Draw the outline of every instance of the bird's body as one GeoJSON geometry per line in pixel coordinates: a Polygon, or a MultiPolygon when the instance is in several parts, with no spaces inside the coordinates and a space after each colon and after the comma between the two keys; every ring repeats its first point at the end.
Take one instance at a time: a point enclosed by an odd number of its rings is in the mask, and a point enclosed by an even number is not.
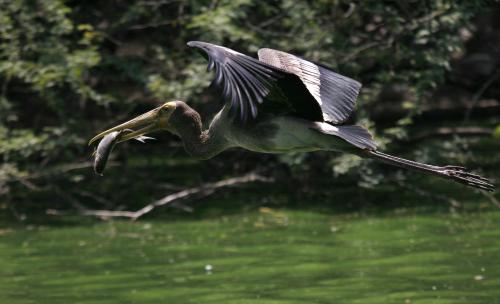
{"type": "Polygon", "coordinates": [[[195,158],[208,159],[229,148],[238,147],[261,153],[310,152],[320,150],[348,153],[384,162],[396,166],[442,177],[476,188],[492,191],[494,187],[489,181],[458,166],[432,166],[392,156],[378,151],[377,146],[370,133],[361,126],[343,124],[352,113],[361,84],[354,80],[336,73],[325,67],[290,54],[269,49],[259,49],[259,60],[224,47],[202,42],[188,42],[189,46],[200,48],[207,55],[209,63],[208,70],[215,70],[215,83],[222,88],[222,94],[227,102],[214,117],[206,130],[202,129],[202,118],[197,112],[182,101],[168,102],[159,107],[132,120],[103,132],[92,139],[91,143],[111,132],[134,128],[146,124],[144,128],[130,132],[121,137],[120,141],[131,139],[156,130],[167,130],[181,137],[186,151],[195,158]]]}
{"type": "Polygon", "coordinates": [[[310,152],[320,150],[340,151],[340,146],[343,141],[337,137],[327,136],[316,131],[312,128],[319,122],[312,122],[299,118],[288,116],[279,116],[261,120],[255,124],[244,128],[237,125],[232,127],[226,136],[230,142],[237,146],[251,151],[265,153],[310,152]]]}
{"type": "Polygon", "coordinates": [[[279,116],[260,121],[255,124],[244,129],[239,126],[230,128],[228,139],[238,146],[254,152],[271,153],[308,152],[323,150],[328,151],[348,153],[355,153],[359,151],[359,148],[348,142],[339,135],[333,134],[341,134],[342,130],[350,129],[352,126],[336,126],[323,122],[316,122],[290,116],[279,116]]]}
{"type": "Polygon", "coordinates": [[[202,130],[201,117],[190,107],[182,101],[175,101],[176,107],[182,111],[191,113],[182,116],[196,115],[195,121],[200,122],[186,127],[173,130],[183,141],[185,149],[191,156],[201,159],[208,159],[213,157],[226,149],[238,147],[255,152],[263,153],[311,152],[321,150],[350,153],[356,153],[358,149],[341,138],[323,133],[317,130],[321,128],[337,132],[340,128],[323,122],[314,122],[292,116],[283,116],[263,115],[253,122],[243,125],[235,123],[227,110],[223,109],[214,116],[207,130],[202,130]]]}

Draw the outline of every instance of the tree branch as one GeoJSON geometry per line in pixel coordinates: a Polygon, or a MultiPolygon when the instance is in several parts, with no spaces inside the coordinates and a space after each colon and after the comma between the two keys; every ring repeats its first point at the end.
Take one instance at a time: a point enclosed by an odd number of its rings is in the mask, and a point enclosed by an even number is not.
{"type": "Polygon", "coordinates": [[[473,110],[478,104],[480,100],[480,99],[484,93],[496,80],[496,79],[500,77],[500,69],[497,70],[497,71],[490,76],[488,80],[484,82],[477,92],[476,92],[472,98],[472,102],[468,107],[468,108],[465,113],[463,121],[464,123],[469,121],[471,115],[473,110]]]}
{"type": "MultiPolygon", "coordinates": [[[[131,220],[135,220],[144,215],[159,207],[171,204],[179,200],[188,198],[197,195],[200,197],[205,197],[210,195],[222,188],[237,186],[238,185],[257,181],[262,182],[271,182],[274,180],[251,172],[242,176],[225,179],[214,183],[208,183],[195,187],[182,190],[166,196],[143,207],[136,211],[103,210],[99,210],[81,209],[81,204],[79,207],[80,214],[88,216],[93,216],[105,219],[112,217],[119,217],[130,218],[131,220]]],[[[64,214],[64,212],[51,209],[46,212],[52,215],[59,215],[64,214]]]]}
{"type": "Polygon", "coordinates": [[[430,192],[415,186],[405,183],[402,181],[397,181],[397,182],[399,186],[408,190],[418,195],[423,197],[427,197],[432,199],[442,201],[447,203],[453,208],[457,208],[461,207],[461,203],[456,200],[447,196],[430,192]]]}

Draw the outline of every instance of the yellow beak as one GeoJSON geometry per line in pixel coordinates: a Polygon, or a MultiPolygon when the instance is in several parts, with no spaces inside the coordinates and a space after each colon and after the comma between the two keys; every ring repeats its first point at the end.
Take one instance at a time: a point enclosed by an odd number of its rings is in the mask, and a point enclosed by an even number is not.
{"type": "Polygon", "coordinates": [[[143,114],[133,119],[114,127],[100,133],[95,136],[89,141],[89,145],[109,134],[115,131],[127,131],[119,139],[117,143],[126,141],[135,138],[140,138],[142,135],[166,128],[168,124],[168,119],[176,105],[169,102],[161,106],[143,114]],[[135,130],[136,128],[140,129],[135,130]]]}

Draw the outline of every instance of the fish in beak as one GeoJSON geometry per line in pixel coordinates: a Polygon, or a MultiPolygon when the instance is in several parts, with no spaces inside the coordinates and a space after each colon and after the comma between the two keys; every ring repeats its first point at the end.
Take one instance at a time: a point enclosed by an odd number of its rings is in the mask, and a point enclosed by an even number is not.
{"type": "Polygon", "coordinates": [[[110,133],[103,137],[94,153],[95,156],[94,161],[94,172],[97,174],[102,176],[108,159],[111,152],[117,142],[121,136],[123,131],[115,131],[110,133]]]}
{"type": "Polygon", "coordinates": [[[167,102],[160,106],[133,119],[100,133],[91,139],[88,144],[90,145],[100,139],[113,132],[122,132],[116,143],[123,142],[132,139],[136,139],[143,142],[144,140],[150,138],[143,135],[160,130],[166,130],[169,126],[169,119],[171,115],[176,108],[176,102],[167,102]]]}

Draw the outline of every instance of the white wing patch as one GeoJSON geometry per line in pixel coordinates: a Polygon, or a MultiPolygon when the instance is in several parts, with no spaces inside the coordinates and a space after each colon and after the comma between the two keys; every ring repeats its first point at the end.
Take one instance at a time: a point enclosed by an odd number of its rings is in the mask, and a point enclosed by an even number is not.
{"type": "MultiPolygon", "coordinates": [[[[298,76],[302,81],[311,94],[320,105],[322,104],[320,89],[321,82],[320,81],[320,72],[318,66],[312,63],[294,56],[276,56],[272,58],[274,62],[267,62],[263,59],[262,61],[268,64],[279,67],[286,67],[286,71],[294,74],[298,76]]],[[[259,50],[259,58],[263,58],[261,56],[261,50],[259,50]]]]}
{"type": "Polygon", "coordinates": [[[330,124],[326,123],[318,123],[313,124],[312,129],[318,130],[320,132],[325,134],[338,136],[353,145],[357,147],[362,149],[373,150],[377,150],[377,145],[373,139],[372,135],[364,128],[360,126],[356,125],[350,125],[334,126],[330,124]]]}
{"type": "Polygon", "coordinates": [[[354,109],[355,103],[361,84],[354,80],[334,72],[328,69],[296,56],[280,51],[265,48],[258,51],[259,60],[268,64],[297,75],[320,106],[323,111],[323,120],[334,123],[341,123],[347,119],[354,109]]]}

